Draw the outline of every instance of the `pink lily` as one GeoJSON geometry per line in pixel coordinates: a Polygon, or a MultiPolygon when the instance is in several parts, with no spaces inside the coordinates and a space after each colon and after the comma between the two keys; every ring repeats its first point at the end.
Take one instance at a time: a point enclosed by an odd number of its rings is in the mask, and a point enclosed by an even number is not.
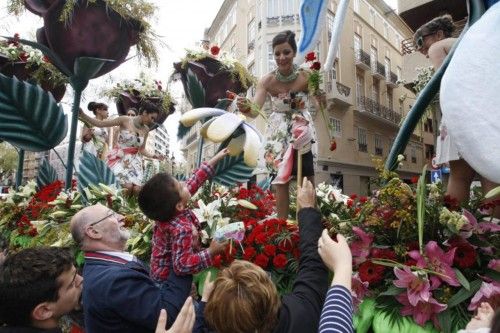
{"type": "Polygon", "coordinates": [[[433,286],[440,286],[439,280],[443,281],[452,286],[459,286],[460,284],[453,269],[451,267],[455,255],[456,247],[445,253],[438,245],[435,241],[429,241],[425,247],[425,256],[422,256],[418,250],[409,252],[410,257],[417,261],[416,266],[420,268],[426,268],[434,271],[441,275],[434,275],[429,279],[433,280],[433,286]]]}
{"type": "Polygon", "coordinates": [[[357,227],[352,227],[352,231],[358,236],[359,240],[352,242],[350,246],[355,265],[358,265],[365,261],[368,256],[370,252],[370,248],[373,241],[374,236],[364,232],[361,228],[357,227]]]}
{"type": "Polygon", "coordinates": [[[431,297],[430,286],[429,280],[427,278],[423,278],[417,273],[412,272],[408,266],[404,266],[403,269],[394,268],[394,272],[398,280],[394,280],[393,282],[396,287],[403,288],[407,289],[407,295],[409,303],[413,306],[416,306],[418,302],[423,301],[428,302],[431,297]]]}
{"type": "Polygon", "coordinates": [[[431,318],[436,328],[440,326],[439,325],[436,315],[446,309],[447,305],[439,303],[438,301],[431,297],[427,302],[423,301],[419,301],[416,306],[411,305],[406,294],[403,293],[396,296],[396,298],[403,306],[400,312],[402,316],[412,315],[416,323],[422,326],[431,318]]]}
{"type": "Polygon", "coordinates": [[[480,288],[471,300],[471,302],[467,309],[470,311],[475,311],[479,306],[483,302],[488,302],[491,304],[496,304],[500,299],[500,283],[495,281],[489,283],[483,282],[480,288]]]}
{"type": "Polygon", "coordinates": [[[353,309],[354,307],[355,311],[362,302],[368,290],[369,283],[361,281],[357,272],[353,277],[352,275],[352,281],[351,292],[353,303],[353,309]]]}
{"type": "Polygon", "coordinates": [[[492,259],[488,264],[487,268],[494,270],[498,272],[500,272],[500,259],[492,259]]]}
{"type": "Polygon", "coordinates": [[[492,222],[481,222],[479,223],[472,213],[464,209],[462,214],[469,223],[464,225],[461,230],[460,234],[465,238],[469,238],[473,234],[483,234],[489,232],[500,232],[500,225],[492,222]]]}

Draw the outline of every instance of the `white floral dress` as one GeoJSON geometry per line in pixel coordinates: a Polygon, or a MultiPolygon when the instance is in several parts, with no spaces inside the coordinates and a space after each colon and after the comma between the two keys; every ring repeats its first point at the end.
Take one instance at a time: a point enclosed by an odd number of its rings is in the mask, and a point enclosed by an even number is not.
{"type": "MultiPolygon", "coordinates": [[[[282,168],[286,168],[283,161],[286,156],[289,146],[294,144],[292,129],[294,115],[301,115],[307,122],[310,138],[307,143],[299,147],[293,146],[294,149],[299,148],[303,155],[307,153],[311,152],[312,156],[311,165],[303,164],[303,175],[311,175],[304,171],[307,168],[314,173],[314,167],[316,163],[317,151],[316,134],[312,117],[309,111],[309,99],[306,93],[301,92],[299,93],[287,93],[276,96],[269,95],[271,102],[271,113],[268,119],[268,124],[265,133],[264,147],[261,158],[264,162],[265,167],[268,173],[272,175],[278,174],[278,179],[282,168]]],[[[274,183],[286,183],[294,174],[285,176],[281,181],[274,183]]],[[[292,169],[296,169],[295,165],[292,169]]],[[[288,170],[288,174],[292,170],[288,170]]]]}
{"type": "Polygon", "coordinates": [[[86,151],[92,154],[100,159],[104,159],[107,151],[108,131],[104,128],[93,127],[93,133],[92,138],[90,141],[83,143],[82,147],[82,151],[86,151]]]}
{"type": "Polygon", "coordinates": [[[118,135],[117,144],[115,148],[111,150],[107,157],[107,163],[110,168],[118,179],[121,184],[132,183],[132,184],[141,186],[143,183],[143,177],[144,173],[143,168],[143,160],[142,156],[139,152],[139,148],[144,144],[144,137],[141,137],[138,133],[127,130],[120,130],[118,135]]]}

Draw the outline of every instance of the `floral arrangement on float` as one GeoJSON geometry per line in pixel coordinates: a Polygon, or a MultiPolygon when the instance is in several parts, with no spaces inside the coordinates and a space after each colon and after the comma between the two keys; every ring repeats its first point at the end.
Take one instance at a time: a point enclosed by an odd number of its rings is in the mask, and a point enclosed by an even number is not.
{"type": "Polygon", "coordinates": [[[64,95],[65,91],[65,86],[68,82],[67,77],[62,74],[49,60],[42,52],[21,43],[19,34],[15,33],[13,37],[0,41],[0,73],[11,77],[15,76],[20,80],[31,81],[39,85],[46,91],[50,91],[56,100],[60,101],[64,95]]]}
{"type": "Polygon", "coordinates": [[[158,106],[162,113],[157,120],[156,123],[160,124],[164,122],[168,116],[175,112],[175,103],[173,98],[167,88],[164,88],[162,81],[152,79],[147,77],[145,73],[140,73],[138,78],[131,80],[125,80],[116,84],[113,88],[105,92],[104,95],[115,100],[118,112],[121,115],[126,115],[128,109],[133,108],[137,109],[141,101],[146,100],[158,106]]]}
{"type": "Polygon", "coordinates": [[[414,184],[406,184],[396,174],[383,169],[379,160],[380,188],[370,197],[352,195],[348,197],[340,194],[337,189],[327,185],[320,185],[318,193],[319,207],[326,219],[326,224],[332,234],[339,232],[350,236],[350,245],[354,262],[353,295],[356,312],[355,320],[357,332],[368,332],[371,328],[375,332],[454,332],[465,327],[471,316],[481,302],[489,302],[495,309],[500,303],[500,267],[498,257],[500,238],[498,221],[484,214],[492,207],[499,204],[499,200],[484,203],[483,195],[476,189],[469,202],[463,208],[444,195],[442,184],[425,184],[425,175],[413,180],[414,184]]]}

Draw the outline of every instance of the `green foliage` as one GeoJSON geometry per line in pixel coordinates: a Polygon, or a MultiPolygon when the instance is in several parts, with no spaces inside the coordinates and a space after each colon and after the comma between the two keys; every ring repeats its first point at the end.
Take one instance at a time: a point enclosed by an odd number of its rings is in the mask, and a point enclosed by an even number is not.
{"type": "Polygon", "coordinates": [[[104,184],[105,185],[116,185],[116,178],[114,174],[104,162],[88,152],[84,151],[80,159],[80,162],[78,178],[78,186],[81,192],[85,193],[84,189],[92,185],[104,184]]]}
{"type": "Polygon", "coordinates": [[[190,103],[193,108],[199,108],[204,106],[205,100],[205,89],[202,83],[198,80],[197,76],[193,73],[191,69],[188,68],[186,75],[187,77],[187,87],[186,91],[187,97],[190,103]]]}
{"type": "Polygon", "coordinates": [[[9,177],[15,170],[17,166],[18,160],[18,155],[16,151],[13,147],[3,141],[0,145],[0,185],[4,179],[9,177]]]}
{"type": "Polygon", "coordinates": [[[243,154],[236,156],[231,156],[227,155],[220,161],[218,163],[215,169],[215,174],[213,178],[214,181],[222,185],[230,187],[234,186],[238,183],[244,183],[250,179],[253,172],[253,168],[247,166],[243,161],[243,154]]]}

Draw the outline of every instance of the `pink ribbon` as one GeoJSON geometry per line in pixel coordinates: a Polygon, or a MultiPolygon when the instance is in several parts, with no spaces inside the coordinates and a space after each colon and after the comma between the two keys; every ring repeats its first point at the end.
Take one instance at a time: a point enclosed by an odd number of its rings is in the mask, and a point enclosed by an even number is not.
{"type": "Polygon", "coordinates": [[[298,151],[297,155],[300,153],[305,153],[302,150],[306,145],[311,143],[312,139],[312,134],[309,126],[308,125],[309,123],[304,117],[296,115],[292,121],[292,127],[291,132],[293,139],[288,146],[286,152],[284,153],[282,161],[278,164],[278,172],[276,177],[272,184],[286,184],[291,179],[294,160],[293,148],[298,151]]]}

